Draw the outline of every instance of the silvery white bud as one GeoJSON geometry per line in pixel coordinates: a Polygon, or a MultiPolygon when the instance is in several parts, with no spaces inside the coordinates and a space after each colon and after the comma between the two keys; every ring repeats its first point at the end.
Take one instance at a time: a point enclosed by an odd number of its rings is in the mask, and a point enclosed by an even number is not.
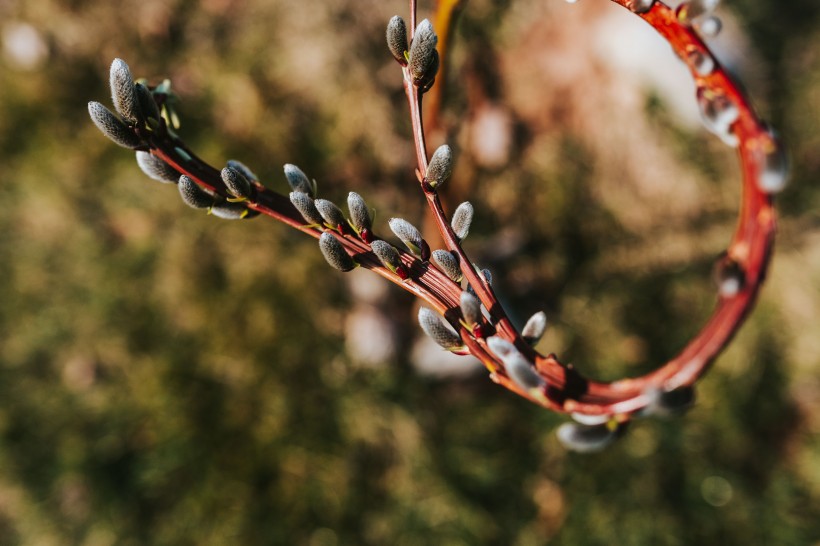
{"type": "Polygon", "coordinates": [[[516,350],[515,352],[508,354],[508,356],[502,359],[505,368],[512,381],[525,391],[539,390],[545,386],[546,382],[536,371],[532,365],[521,353],[516,350]]]}
{"type": "Polygon", "coordinates": [[[142,141],[128,125],[99,102],[92,101],[88,103],[88,112],[92,120],[97,127],[104,135],[117,144],[123,147],[133,149],[143,145],[142,141]]]}
{"type": "Polygon", "coordinates": [[[435,188],[441,185],[451,176],[453,166],[452,149],[447,145],[442,145],[436,149],[428,165],[425,176],[426,180],[431,187],[435,188]]]}
{"type": "Polygon", "coordinates": [[[389,50],[395,59],[403,66],[407,65],[407,61],[405,57],[408,48],[407,43],[407,32],[405,22],[400,16],[396,15],[391,18],[388,24],[386,32],[386,39],[389,50]]]}
{"type": "Polygon", "coordinates": [[[745,273],[741,265],[726,254],[716,263],[714,274],[715,281],[718,287],[719,296],[726,298],[731,298],[737,295],[743,288],[745,284],[745,273]]]}
{"type": "Polygon", "coordinates": [[[591,426],[587,426],[576,423],[567,422],[559,426],[556,432],[558,439],[563,446],[570,450],[582,453],[590,453],[599,451],[610,445],[617,438],[617,431],[612,429],[606,424],[591,426]]]}
{"type": "Polygon", "coordinates": [[[258,212],[247,208],[245,204],[236,202],[222,201],[217,201],[210,209],[210,214],[221,219],[230,220],[246,219],[258,215],[258,212]]]}
{"type": "Polygon", "coordinates": [[[175,183],[179,180],[180,174],[177,170],[161,159],[147,152],[137,151],[136,156],[137,163],[142,171],[151,178],[158,181],[166,183],[175,183]]]}
{"type": "Polygon", "coordinates": [[[350,271],[357,266],[355,261],[346,251],[341,243],[329,232],[325,232],[320,236],[319,243],[323,255],[328,263],[337,270],[344,272],[350,271]]]}
{"type": "Polygon", "coordinates": [[[208,209],[214,204],[215,198],[213,195],[196,183],[193,179],[186,175],[181,175],[178,182],[178,189],[184,203],[192,208],[199,209],[208,209]]]}
{"type": "Polygon", "coordinates": [[[441,346],[448,350],[457,350],[463,348],[463,343],[458,333],[452,329],[448,323],[436,312],[428,308],[422,307],[419,311],[418,319],[421,326],[425,333],[441,346]]]}
{"type": "Polygon", "coordinates": [[[344,215],[340,209],[331,201],[324,199],[316,199],[314,202],[316,208],[327,225],[335,229],[346,222],[344,215]]]}
{"type": "Polygon", "coordinates": [[[517,353],[518,351],[512,343],[498,336],[493,336],[486,339],[489,350],[503,361],[506,358],[513,354],[517,353]]]}
{"type": "Polygon", "coordinates": [[[115,59],[110,68],[110,86],[114,107],[119,114],[128,120],[135,122],[140,119],[140,114],[138,100],[132,75],[128,66],[122,59],[115,59]]]}
{"type": "Polygon", "coordinates": [[[323,219],[316,207],[312,198],[306,193],[298,191],[294,191],[289,194],[290,201],[300,213],[308,224],[310,225],[323,226],[323,219]]]}
{"type": "Polygon", "coordinates": [[[295,165],[289,164],[284,164],[284,173],[289,184],[293,191],[302,192],[312,197],[316,197],[316,188],[315,183],[311,181],[301,169],[295,165]]]}
{"type": "Polygon", "coordinates": [[[438,249],[432,252],[432,260],[441,271],[445,273],[446,276],[455,282],[461,282],[463,276],[459,266],[458,256],[450,251],[438,249]]]}
{"type": "Polygon", "coordinates": [[[146,120],[150,118],[156,121],[160,120],[161,116],[159,108],[153,97],[152,93],[147,86],[141,83],[135,83],[135,91],[141,114],[146,120]]]}
{"type": "Polygon", "coordinates": [[[437,41],[437,37],[429,20],[425,19],[417,26],[409,51],[409,59],[408,63],[409,71],[414,83],[418,85],[423,84],[431,80],[435,75],[434,68],[435,68],[437,53],[436,49],[437,41]]]}
{"type": "Polygon", "coordinates": [[[365,201],[360,195],[355,192],[350,192],[347,200],[351,223],[357,232],[359,232],[365,229],[369,230],[372,229],[372,220],[365,201]]]}
{"type": "Polygon", "coordinates": [[[462,241],[468,235],[474,213],[473,206],[468,202],[463,202],[456,209],[451,220],[451,226],[456,236],[462,241]]]}
{"type": "Polygon", "coordinates": [[[640,14],[649,11],[655,3],[655,0],[628,0],[625,6],[633,12],[640,14]]]}
{"type": "Polygon", "coordinates": [[[695,389],[692,385],[679,387],[675,389],[667,391],[656,389],[647,391],[650,401],[639,414],[645,416],[671,417],[679,415],[685,412],[693,406],[695,402],[695,389]]]}
{"type": "Polygon", "coordinates": [[[240,161],[231,159],[227,161],[226,165],[242,174],[246,179],[252,182],[259,182],[259,178],[253,171],[240,161]]]}
{"type": "Polygon", "coordinates": [[[531,316],[524,327],[521,335],[525,342],[532,346],[537,344],[545,333],[547,325],[547,318],[545,313],[542,311],[531,316]]]}
{"type": "Polygon", "coordinates": [[[393,272],[396,272],[398,268],[403,266],[398,250],[390,244],[382,240],[375,240],[370,245],[372,250],[386,268],[393,272]]]}
{"type": "Polygon", "coordinates": [[[465,323],[471,326],[482,321],[481,303],[476,297],[468,292],[462,291],[460,297],[460,306],[465,323]]]}
{"type": "Polygon", "coordinates": [[[251,200],[255,199],[256,195],[255,189],[250,182],[240,171],[228,166],[221,171],[221,177],[229,193],[235,197],[241,199],[251,200]]]}
{"type": "Polygon", "coordinates": [[[425,244],[420,232],[417,228],[405,220],[400,218],[391,218],[389,221],[389,227],[393,232],[408,248],[416,257],[422,257],[422,249],[425,244]]]}

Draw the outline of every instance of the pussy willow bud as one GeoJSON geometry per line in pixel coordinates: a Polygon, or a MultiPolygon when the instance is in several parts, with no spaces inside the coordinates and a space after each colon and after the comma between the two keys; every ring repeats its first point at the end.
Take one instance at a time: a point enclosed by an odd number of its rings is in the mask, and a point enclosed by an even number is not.
{"type": "Polygon", "coordinates": [[[341,243],[329,232],[325,232],[320,236],[319,243],[321,251],[326,260],[331,266],[340,271],[345,272],[350,271],[358,265],[353,258],[348,254],[341,243]]]}
{"type": "Polygon", "coordinates": [[[119,114],[128,120],[135,122],[140,119],[139,105],[134,82],[132,75],[128,66],[122,59],[115,59],[110,68],[110,86],[114,107],[119,114]]]}
{"type": "Polygon", "coordinates": [[[465,291],[462,291],[460,297],[460,307],[465,323],[471,327],[476,324],[481,322],[482,318],[481,307],[480,301],[473,295],[465,291]]]}
{"type": "Polygon", "coordinates": [[[178,183],[178,189],[184,203],[192,208],[199,209],[208,209],[214,204],[215,198],[213,195],[196,183],[193,179],[186,175],[180,175],[178,183]]]}
{"type": "Polygon", "coordinates": [[[360,195],[354,192],[350,192],[347,199],[348,208],[350,213],[350,223],[356,232],[368,243],[372,241],[372,237],[371,233],[372,227],[372,219],[366,203],[360,195]]]}
{"type": "Polygon", "coordinates": [[[612,416],[604,414],[602,415],[594,415],[578,413],[571,413],[570,416],[573,420],[580,424],[588,426],[593,426],[605,424],[611,420],[612,416]]]}
{"type": "Polygon", "coordinates": [[[226,165],[242,174],[248,181],[253,182],[258,182],[259,180],[258,176],[249,168],[245,165],[239,161],[231,159],[227,161],[226,165]]]}
{"type": "MultiPolygon", "coordinates": [[[[490,286],[492,285],[492,281],[493,279],[490,270],[485,268],[485,269],[480,270],[480,276],[483,277],[487,285],[490,286]]],[[[467,290],[475,295],[475,290],[472,285],[468,285],[467,290]]]]}
{"type": "Polygon", "coordinates": [[[88,105],[89,114],[93,122],[102,133],[111,140],[120,146],[132,149],[139,147],[142,143],[141,139],[118,117],[99,102],[91,101],[88,105]]]}
{"type": "Polygon", "coordinates": [[[467,237],[472,221],[474,213],[474,209],[470,202],[463,202],[456,209],[451,220],[451,226],[456,236],[461,240],[467,237]]]}
{"type": "Polygon", "coordinates": [[[537,344],[545,333],[547,325],[547,318],[545,313],[542,311],[531,316],[524,327],[521,334],[525,342],[532,346],[537,344]]]}
{"type": "Polygon", "coordinates": [[[136,156],[137,163],[142,171],[151,178],[158,181],[166,183],[176,183],[179,179],[180,173],[163,160],[147,152],[137,151],[136,156]]]}
{"type": "Polygon", "coordinates": [[[519,352],[515,351],[514,353],[509,354],[506,358],[502,359],[506,370],[513,382],[525,391],[534,391],[542,389],[547,383],[535,370],[531,363],[519,352]]]}
{"type": "Polygon", "coordinates": [[[422,251],[426,244],[417,228],[405,220],[400,218],[391,218],[389,221],[390,228],[393,232],[408,248],[414,255],[421,258],[423,253],[422,251]]]}
{"type": "Polygon", "coordinates": [[[254,217],[258,215],[258,212],[247,208],[245,204],[237,202],[223,201],[218,201],[210,208],[210,214],[221,219],[230,220],[246,219],[254,217]]]}
{"type": "Polygon", "coordinates": [[[309,225],[323,226],[323,219],[316,207],[312,198],[307,193],[296,191],[289,193],[290,201],[300,213],[309,225]]]}
{"type": "Polygon", "coordinates": [[[741,265],[726,254],[722,258],[717,261],[713,275],[718,288],[719,295],[724,298],[731,298],[737,295],[743,288],[745,284],[745,273],[741,265]]]}
{"type": "Polygon", "coordinates": [[[607,424],[592,426],[587,426],[576,423],[567,422],[558,427],[556,432],[559,442],[566,448],[572,451],[583,453],[590,453],[599,451],[610,445],[617,437],[617,428],[614,428],[607,424]]]}
{"type": "Polygon", "coordinates": [[[289,164],[284,164],[284,173],[289,184],[293,191],[301,192],[307,194],[311,197],[316,197],[316,189],[315,182],[312,182],[302,170],[295,165],[289,164]]]}
{"type": "Polygon", "coordinates": [[[640,14],[649,11],[655,3],[655,0],[628,0],[625,6],[633,12],[640,14]]]}
{"type": "Polygon", "coordinates": [[[407,32],[405,22],[400,16],[397,15],[392,17],[388,23],[386,33],[386,39],[389,50],[395,59],[403,66],[407,65],[407,61],[405,57],[408,48],[407,43],[407,32]]]}
{"type": "Polygon", "coordinates": [[[694,386],[683,386],[669,391],[653,390],[647,393],[650,397],[650,403],[641,411],[641,415],[646,416],[671,417],[679,415],[685,412],[693,406],[695,402],[695,390],[694,386]]]}
{"type": "Polygon", "coordinates": [[[152,119],[158,122],[161,117],[160,111],[151,91],[142,83],[135,83],[135,91],[140,111],[145,119],[152,119]]]}
{"type": "Polygon", "coordinates": [[[440,249],[432,252],[432,260],[441,271],[444,272],[447,277],[457,283],[461,281],[463,276],[459,266],[458,256],[449,251],[440,249]]]}
{"type": "Polygon", "coordinates": [[[757,184],[761,191],[771,194],[777,193],[783,190],[787,186],[789,175],[789,162],[783,145],[777,137],[777,136],[770,132],[766,141],[761,145],[761,149],[758,151],[760,168],[757,184]]]}
{"type": "Polygon", "coordinates": [[[498,336],[494,336],[487,338],[487,344],[490,351],[502,360],[513,354],[518,352],[514,345],[510,342],[498,336]]]}
{"type": "Polygon", "coordinates": [[[677,15],[678,19],[682,24],[689,25],[697,18],[710,13],[716,9],[720,1],[721,0],[689,0],[679,5],[677,9],[677,15]]]}
{"type": "Polygon", "coordinates": [[[439,314],[428,308],[422,307],[419,311],[418,319],[423,331],[438,344],[449,351],[462,349],[463,345],[461,338],[439,314]]]}
{"type": "Polygon", "coordinates": [[[398,250],[390,244],[382,240],[375,240],[370,245],[372,250],[386,268],[395,273],[403,280],[408,278],[409,274],[406,268],[402,262],[398,250]]]}
{"type": "Polygon", "coordinates": [[[452,172],[452,165],[453,161],[451,148],[447,145],[442,145],[436,149],[428,165],[425,176],[426,181],[431,187],[436,188],[445,182],[450,176],[452,172]]]}
{"type": "Polygon", "coordinates": [[[324,199],[316,199],[314,202],[316,208],[327,225],[335,229],[347,222],[341,210],[331,201],[324,199]]]}
{"type": "Polygon", "coordinates": [[[437,37],[429,20],[425,19],[417,26],[409,51],[409,58],[408,63],[409,71],[414,83],[417,85],[423,84],[435,77],[436,61],[437,54],[436,49],[437,41],[437,37]]]}
{"type": "Polygon", "coordinates": [[[229,193],[236,198],[243,200],[255,200],[256,194],[255,188],[246,177],[237,170],[231,167],[225,167],[221,172],[221,177],[229,193]]]}

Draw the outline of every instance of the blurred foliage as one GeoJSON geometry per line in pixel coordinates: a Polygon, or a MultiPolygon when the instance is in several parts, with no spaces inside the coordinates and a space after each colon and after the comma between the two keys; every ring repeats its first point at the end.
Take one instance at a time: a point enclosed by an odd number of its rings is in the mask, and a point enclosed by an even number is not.
{"type": "MultiPolygon", "coordinates": [[[[566,453],[551,432],[563,420],[495,387],[481,370],[449,379],[420,374],[407,354],[418,333],[410,296],[392,289],[384,306],[399,332],[395,359],[365,367],[345,349],[345,318],[356,303],[344,276],[326,267],[313,241],[265,219],[230,224],[193,212],[179,202],[174,188],[144,179],[130,153],[107,142],[88,121],[85,104],[107,96],[107,67],[117,55],[152,82],[169,76],[182,99],[183,136],[216,166],[229,157],[248,163],[268,183],[284,190],[280,165],[295,162],[319,180],[322,194],[340,202],[353,189],[378,206],[380,231],[394,213],[418,222],[424,201],[414,188],[411,143],[398,72],[383,44],[383,24],[406,5],[373,0],[274,2],[247,0],[87,2],[0,0],[0,279],[0,545],[278,544],[297,545],[820,544],[820,344],[816,335],[820,305],[820,162],[820,10],[814,1],[726,0],[723,10],[740,32],[751,96],[787,139],[794,162],[794,183],[779,202],[784,214],[774,266],[755,313],[700,386],[698,404],[683,420],[636,422],[623,440],[604,453],[584,456],[566,453]]],[[[597,26],[614,8],[603,0],[580,3],[478,0],[466,2],[455,32],[442,127],[462,151],[448,199],[471,199],[478,212],[467,250],[493,270],[501,294],[518,319],[545,308],[554,325],[542,345],[603,380],[644,372],[673,355],[699,327],[714,302],[709,277],[712,260],[730,238],[738,195],[733,155],[702,130],[677,119],[664,92],[629,78],[590,53],[597,26]],[[511,146],[500,162],[483,161],[475,143],[487,104],[504,107],[511,146]]]]}

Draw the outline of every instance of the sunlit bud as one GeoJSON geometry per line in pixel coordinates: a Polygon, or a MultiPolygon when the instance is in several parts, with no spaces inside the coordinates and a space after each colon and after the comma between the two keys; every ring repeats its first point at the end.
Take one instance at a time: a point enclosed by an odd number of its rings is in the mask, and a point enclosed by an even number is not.
{"type": "Polygon", "coordinates": [[[389,50],[395,59],[403,66],[407,65],[407,61],[404,54],[408,51],[407,40],[407,32],[405,22],[400,16],[396,15],[391,18],[388,24],[386,32],[386,39],[389,50]]]}
{"type": "Polygon", "coordinates": [[[196,183],[193,179],[186,175],[181,175],[178,182],[178,189],[184,203],[192,208],[199,209],[209,209],[214,203],[215,199],[213,195],[196,183]]]}
{"type": "Polygon", "coordinates": [[[110,68],[110,86],[114,107],[119,114],[128,120],[136,122],[140,119],[140,114],[138,101],[133,78],[127,64],[122,59],[115,59],[110,68]]]}
{"type": "Polygon", "coordinates": [[[465,291],[462,291],[460,297],[460,306],[464,322],[470,327],[482,321],[481,303],[475,296],[465,291]]]}
{"type": "Polygon", "coordinates": [[[677,7],[677,17],[680,22],[685,25],[691,25],[696,18],[709,14],[717,8],[720,0],[688,0],[677,7]]]}
{"type": "Polygon", "coordinates": [[[231,168],[237,171],[243,175],[246,179],[252,182],[258,182],[259,180],[258,176],[249,168],[241,162],[237,160],[227,160],[227,167],[231,168]]]}
{"type": "Polygon", "coordinates": [[[386,268],[395,273],[403,280],[409,277],[408,272],[401,260],[398,250],[390,244],[382,240],[376,240],[371,243],[371,248],[374,253],[386,268]]]}
{"type": "Polygon", "coordinates": [[[738,107],[724,93],[714,91],[705,87],[699,87],[697,91],[697,100],[702,118],[706,127],[722,139],[726,144],[734,147],[738,143],[737,138],[731,130],[731,125],[738,119],[739,113],[738,107]]]}
{"type": "Polygon", "coordinates": [[[760,156],[759,162],[760,168],[758,179],[758,186],[761,191],[771,194],[780,192],[786,187],[789,175],[789,171],[788,158],[783,145],[775,135],[770,133],[758,152],[760,156]]]}
{"type": "Polygon", "coordinates": [[[256,189],[244,175],[232,167],[229,166],[222,169],[221,173],[221,177],[229,193],[236,198],[244,200],[254,200],[256,196],[256,189]]]}
{"type": "Polygon", "coordinates": [[[323,255],[328,263],[336,269],[345,272],[352,270],[357,266],[355,261],[346,251],[341,243],[329,232],[325,232],[320,236],[319,243],[323,255]]]}
{"type": "Polygon", "coordinates": [[[135,83],[135,91],[140,111],[145,119],[152,119],[158,121],[160,120],[161,116],[159,108],[153,97],[153,95],[146,85],[139,83],[135,83]]]}
{"type": "Polygon", "coordinates": [[[236,202],[224,201],[220,201],[211,206],[210,214],[221,219],[230,220],[246,219],[258,215],[258,212],[247,208],[245,204],[236,202]]]}
{"type": "Polygon", "coordinates": [[[545,333],[547,325],[547,318],[545,313],[542,311],[536,313],[530,317],[523,329],[521,335],[525,342],[532,346],[537,344],[545,333]]]}
{"type": "Polygon", "coordinates": [[[502,360],[503,360],[513,354],[517,353],[518,351],[512,343],[498,336],[493,336],[486,339],[489,350],[502,360]]]}
{"type": "Polygon", "coordinates": [[[718,288],[719,295],[724,298],[731,298],[737,295],[743,288],[745,284],[745,273],[741,265],[726,254],[715,265],[714,277],[718,288]]]}
{"type": "Polygon", "coordinates": [[[639,413],[643,416],[671,417],[683,414],[695,404],[695,390],[694,386],[683,386],[672,390],[666,391],[654,389],[646,393],[650,396],[650,401],[644,409],[639,413]]]}
{"type": "Polygon", "coordinates": [[[331,201],[323,199],[316,199],[314,202],[316,208],[327,225],[334,229],[346,223],[346,220],[341,210],[331,201]]]}
{"type": "Polygon", "coordinates": [[[556,434],[559,441],[566,449],[582,453],[588,453],[600,451],[610,445],[617,437],[617,429],[614,429],[607,424],[603,424],[594,426],[587,426],[576,423],[567,422],[558,427],[556,434]]]}
{"type": "Polygon", "coordinates": [[[462,273],[459,267],[458,256],[449,251],[440,249],[432,252],[432,260],[441,271],[445,273],[446,276],[455,282],[459,283],[462,279],[462,273]]]}
{"type": "Polygon", "coordinates": [[[176,183],[179,179],[180,173],[163,160],[147,152],[137,151],[136,156],[137,163],[142,171],[151,178],[158,181],[166,183],[176,183]]]}
{"type": "Polygon", "coordinates": [[[428,308],[422,307],[419,311],[418,319],[423,331],[438,344],[449,351],[462,349],[463,345],[461,338],[442,317],[434,311],[428,308]]]}
{"type": "Polygon", "coordinates": [[[311,181],[301,169],[295,165],[289,164],[284,164],[284,172],[289,185],[293,191],[305,193],[312,197],[316,197],[316,188],[315,183],[311,181]]]}
{"type": "Polygon", "coordinates": [[[372,230],[372,219],[365,201],[360,195],[355,192],[350,192],[347,199],[347,202],[350,215],[350,223],[358,234],[363,230],[372,230]]]}
{"type": "Polygon", "coordinates": [[[417,228],[405,220],[400,218],[391,218],[389,221],[389,227],[393,232],[408,248],[415,256],[422,257],[422,253],[423,248],[426,244],[417,228]]]}
{"type": "Polygon", "coordinates": [[[715,63],[713,58],[709,52],[698,49],[692,49],[687,55],[687,60],[697,75],[702,76],[706,76],[712,73],[715,67],[715,63]]]}
{"type": "Polygon", "coordinates": [[[626,7],[635,13],[641,14],[646,12],[650,10],[654,4],[656,0],[627,0],[626,7]]]}
{"type": "Polygon", "coordinates": [[[88,103],[88,112],[92,120],[97,127],[104,135],[117,144],[124,147],[132,149],[139,147],[142,143],[141,139],[118,117],[99,102],[92,101],[88,103]]]}
{"type": "Polygon", "coordinates": [[[519,352],[515,351],[502,359],[506,370],[513,382],[525,391],[539,390],[546,385],[546,381],[537,373],[531,363],[519,352]]]}
{"type": "Polygon", "coordinates": [[[435,75],[437,51],[436,53],[437,37],[429,20],[425,19],[417,26],[409,51],[409,56],[408,63],[409,71],[414,83],[418,85],[430,81],[435,75]]]}
{"type": "Polygon", "coordinates": [[[696,27],[702,36],[709,38],[714,38],[719,34],[722,28],[722,23],[719,17],[713,16],[709,16],[703,18],[696,23],[696,27]]]}
{"type": "Polygon", "coordinates": [[[431,187],[436,188],[446,181],[450,176],[452,172],[452,164],[453,160],[451,147],[447,145],[442,145],[436,149],[428,165],[425,176],[426,181],[431,187]]]}
{"type": "Polygon", "coordinates": [[[453,214],[451,221],[451,226],[455,235],[459,240],[463,240],[468,234],[473,219],[474,209],[470,202],[462,202],[457,208],[453,214]]]}
{"type": "Polygon", "coordinates": [[[308,224],[310,225],[323,226],[323,219],[316,207],[312,198],[306,193],[298,191],[294,191],[289,194],[290,201],[300,213],[308,224]]]}
{"type": "Polygon", "coordinates": [[[571,413],[570,416],[574,421],[583,425],[592,426],[600,425],[608,423],[612,417],[609,415],[590,415],[579,413],[571,413]]]}

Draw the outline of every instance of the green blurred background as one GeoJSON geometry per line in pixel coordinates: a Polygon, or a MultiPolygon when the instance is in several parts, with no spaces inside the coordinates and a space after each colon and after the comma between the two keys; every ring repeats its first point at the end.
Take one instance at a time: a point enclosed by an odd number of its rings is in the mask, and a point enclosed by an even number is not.
{"type": "MultiPolygon", "coordinates": [[[[716,46],[790,147],[793,183],[777,202],[782,218],[774,263],[756,311],[701,384],[698,405],[681,420],[637,422],[620,442],[601,454],[575,455],[560,448],[552,431],[564,420],[497,388],[473,360],[452,362],[420,342],[413,298],[364,271],[343,275],[327,268],[313,240],[267,219],[228,223],[185,208],[173,187],[148,180],[137,168],[132,154],[104,139],[87,119],[87,100],[107,101],[107,68],[116,56],[154,83],[169,76],[181,97],[182,137],[217,167],[230,157],[248,163],[269,186],[285,191],[280,165],[295,162],[319,181],[321,195],[342,203],[349,190],[359,191],[378,210],[377,231],[395,214],[422,225],[424,203],[413,181],[413,154],[399,72],[383,45],[387,18],[407,11],[405,2],[304,0],[104,1],[0,0],[0,545],[280,544],[285,545],[566,545],[820,544],[820,189],[820,7],[815,0],[726,0],[720,12],[726,26],[716,46]]],[[[446,195],[450,206],[469,198],[477,208],[467,252],[493,271],[497,288],[518,324],[544,308],[553,325],[540,347],[602,380],[643,373],[674,355],[705,320],[714,302],[711,263],[730,240],[740,193],[735,155],[702,129],[693,115],[693,86],[669,49],[628,12],[603,0],[585,0],[574,7],[558,0],[467,0],[455,28],[440,127],[431,144],[449,141],[458,151],[457,171],[446,195]]]]}

